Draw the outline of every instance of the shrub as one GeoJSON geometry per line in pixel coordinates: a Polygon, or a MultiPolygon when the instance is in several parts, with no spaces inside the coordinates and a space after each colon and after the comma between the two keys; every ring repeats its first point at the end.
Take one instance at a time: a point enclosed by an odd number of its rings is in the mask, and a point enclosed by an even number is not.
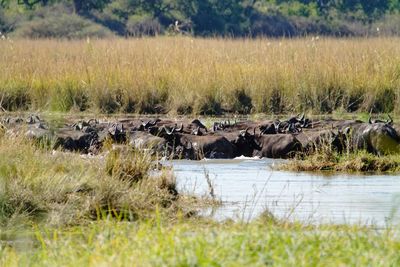
{"type": "Polygon", "coordinates": [[[96,37],[100,38],[105,37],[109,37],[113,35],[109,30],[88,20],[73,14],[57,14],[50,17],[42,18],[36,18],[31,21],[24,21],[20,26],[12,35],[16,37],[31,38],[58,38],[79,39],[89,37],[96,37]]]}
{"type": "Polygon", "coordinates": [[[14,90],[0,91],[0,111],[3,109],[7,111],[25,110],[29,109],[29,108],[31,104],[31,100],[29,96],[29,91],[24,88],[15,88],[14,90]]]}
{"type": "Polygon", "coordinates": [[[163,31],[162,25],[159,23],[158,19],[156,19],[148,15],[134,15],[129,17],[126,27],[127,35],[132,36],[141,36],[145,35],[150,36],[155,36],[161,34],[163,31]]]}
{"type": "Polygon", "coordinates": [[[208,94],[203,97],[197,100],[196,105],[195,112],[202,115],[221,115],[222,113],[222,108],[221,103],[215,96],[211,94],[208,94]]]}
{"type": "Polygon", "coordinates": [[[247,92],[244,89],[234,90],[233,97],[234,99],[230,109],[231,112],[236,112],[240,114],[249,114],[252,110],[253,108],[252,99],[247,92]]]}

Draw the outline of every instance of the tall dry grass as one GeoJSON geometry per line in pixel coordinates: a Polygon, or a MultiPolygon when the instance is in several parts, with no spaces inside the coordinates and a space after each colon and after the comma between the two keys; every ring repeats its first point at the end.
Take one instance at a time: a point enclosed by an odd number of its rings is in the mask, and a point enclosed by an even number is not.
{"type": "Polygon", "coordinates": [[[186,208],[191,209],[190,202],[178,196],[174,176],[170,171],[163,169],[159,172],[153,172],[154,164],[150,155],[129,149],[125,151],[115,150],[95,158],[82,157],[74,153],[64,153],[40,148],[21,137],[16,138],[0,135],[0,236],[2,229],[18,224],[42,223],[59,227],[69,225],[78,225],[85,224],[101,219],[114,217],[120,220],[144,220],[152,217],[157,211],[167,218],[174,219],[178,213],[187,214],[186,208]]]}
{"type": "Polygon", "coordinates": [[[20,109],[65,111],[76,110],[90,110],[107,113],[119,112],[216,114],[226,111],[241,113],[274,113],[308,111],[316,113],[328,113],[336,110],[347,111],[399,112],[400,74],[400,38],[339,39],[315,38],[271,40],[267,39],[242,39],[238,40],[222,39],[197,39],[178,37],[160,37],[158,38],[73,41],[51,40],[30,40],[0,41],[0,102],[3,109],[10,110],[20,109]]]}

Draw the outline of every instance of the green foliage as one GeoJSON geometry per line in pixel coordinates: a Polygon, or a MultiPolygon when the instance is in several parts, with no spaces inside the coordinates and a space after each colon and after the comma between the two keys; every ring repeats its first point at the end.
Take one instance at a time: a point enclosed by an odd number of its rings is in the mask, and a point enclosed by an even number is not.
{"type": "Polygon", "coordinates": [[[27,21],[21,24],[20,26],[12,35],[20,37],[31,38],[74,38],[97,37],[103,37],[112,36],[112,33],[107,29],[81,17],[74,14],[61,14],[56,16],[51,16],[44,18],[38,18],[31,21],[27,21]]]}
{"type": "MultiPolygon", "coordinates": [[[[20,0],[16,2],[6,0],[2,0],[0,14],[0,31],[15,25],[15,20],[6,20],[7,17],[21,17],[22,21],[36,20],[43,10],[51,6],[63,5],[71,9],[63,14],[66,15],[77,14],[100,24],[121,35],[130,35],[137,36],[148,35],[152,36],[166,32],[177,34],[193,34],[203,36],[217,35],[230,36],[265,35],[270,36],[296,36],[308,34],[344,35],[377,34],[370,25],[389,15],[399,16],[400,0],[373,0],[369,1],[359,0],[318,1],[306,0],[226,0],[222,1],[212,0],[88,0],[20,0]]],[[[61,33],[52,35],[57,37],[70,34],[56,27],[61,33]]],[[[398,34],[397,30],[388,30],[384,33],[393,34],[398,34]]],[[[79,38],[83,35],[78,34],[73,38],[79,38]]]]}

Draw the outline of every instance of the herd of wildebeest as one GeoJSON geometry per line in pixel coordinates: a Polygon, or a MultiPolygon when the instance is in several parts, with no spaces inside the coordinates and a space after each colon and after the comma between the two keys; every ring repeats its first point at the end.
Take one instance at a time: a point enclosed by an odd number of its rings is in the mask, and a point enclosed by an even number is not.
{"type": "Polygon", "coordinates": [[[227,159],[241,156],[250,157],[289,158],[314,153],[326,148],[342,153],[346,151],[366,150],[372,154],[382,155],[400,152],[400,138],[398,132],[400,128],[394,124],[390,116],[385,120],[374,120],[370,118],[368,122],[357,120],[336,120],[330,119],[314,120],[306,118],[302,114],[283,120],[268,120],[255,122],[250,120],[214,122],[211,127],[207,127],[198,119],[191,120],[183,119],[110,119],[106,121],[100,121],[96,119],[84,120],[75,120],[57,127],[53,127],[36,115],[24,116],[26,117],[8,116],[0,117],[0,127],[4,134],[14,136],[22,135],[30,139],[40,142],[46,142],[56,149],[94,154],[100,153],[105,142],[131,146],[136,149],[143,149],[160,156],[172,159],[187,159],[196,160],[206,158],[220,158],[227,159]]]}

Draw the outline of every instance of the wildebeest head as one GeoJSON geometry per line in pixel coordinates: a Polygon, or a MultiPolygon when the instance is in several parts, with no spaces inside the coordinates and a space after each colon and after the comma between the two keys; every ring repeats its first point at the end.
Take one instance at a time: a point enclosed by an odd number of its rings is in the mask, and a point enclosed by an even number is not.
{"type": "Polygon", "coordinates": [[[175,125],[175,127],[171,128],[168,127],[164,125],[163,127],[157,128],[157,132],[155,134],[153,133],[151,134],[164,138],[168,143],[168,144],[172,146],[173,147],[180,145],[180,140],[181,134],[179,129],[182,128],[182,126],[179,128],[175,125]]]}
{"type": "Polygon", "coordinates": [[[148,129],[148,128],[156,126],[159,121],[162,121],[159,119],[157,119],[153,121],[148,120],[150,121],[145,122],[141,120],[142,124],[142,126],[145,128],[143,129],[148,129]]]}
{"type": "Polygon", "coordinates": [[[200,127],[196,127],[198,128],[192,130],[191,134],[199,136],[202,136],[203,134],[201,131],[200,127]]]}
{"type": "Polygon", "coordinates": [[[38,115],[31,115],[26,119],[26,123],[29,124],[33,124],[40,123],[41,121],[38,115]]]}
{"type": "Polygon", "coordinates": [[[277,133],[298,133],[302,131],[302,128],[308,128],[310,125],[310,120],[305,118],[305,114],[303,113],[302,115],[298,114],[297,116],[289,118],[288,120],[281,122],[278,121],[279,123],[277,127],[277,133]]]}
{"type": "Polygon", "coordinates": [[[200,120],[196,119],[195,119],[190,123],[200,129],[203,129],[206,133],[207,131],[207,127],[203,124],[202,124],[200,120]]]}
{"type": "Polygon", "coordinates": [[[277,132],[277,128],[275,124],[273,123],[270,123],[266,124],[259,126],[260,132],[262,134],[276,134],[277,132]]]}
{"type": "Polygon", "coordinates": [[[254,127],[253,134],[249,133],[249,128],[245,129],[247,130],[242,130],[234,141],[233,143],[236,147],[237,153],[235,153],[239,156],[243,156],[250,157],[253,155],[253,151],[256,150],[260,150],[260,146],[256,143],[255,133],[255,129],[254,127]]]}
{"type": "Polygon", "coordinates": [[[124,127],[123,124],[119,123],[115,123],[110,127],[108,128],[108,132],[112,139],[117,142],[125,142],[126,140],[126,132],[124,127]]]}
{"type": "Polygon", "coordinates": [[[339,130],[338,129],[337,133],[333,132],[332,130],[329,142],[330,141],[331,148],[335,150],[340,153],[342,153],[347,147],[347,138],[349,131],[349,129],[348,128],[343,131],[339,130]]]}
{"type": "Polygon", "coordinates": [[[298,133],[302,131],[302,129],[298,123],[295,123],[286,121],[280,122],[282,121],[278,121],[274,123],[275,125],[275,126],[276,133],[280,133],[287,134],[289,133],[293,134],[298,133]]]}

